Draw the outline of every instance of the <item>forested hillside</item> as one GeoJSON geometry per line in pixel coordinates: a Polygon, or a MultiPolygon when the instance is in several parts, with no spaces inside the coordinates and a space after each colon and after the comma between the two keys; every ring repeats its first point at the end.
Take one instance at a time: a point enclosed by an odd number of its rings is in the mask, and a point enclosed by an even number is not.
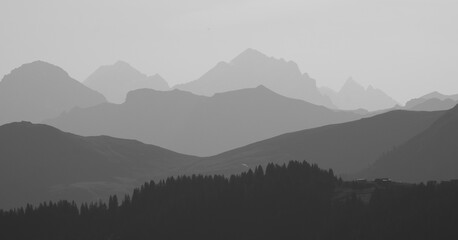
{"type": "Polygon", "coordinates": [[[449,182],[412,185],[386,182],[377,186],[369,203],[365,205],[355,194],[338,201],[334,197],[336,188],[358,188],[357,183],[346,183],[336,178],[331,170],[322,170],[305,162],[291,162],[282,166],[270,164],[265,169],[258,167],[254,170],[227,178],[220,176],[186,176],[168,179],[164,181],[147,183],[122,200],[112,196],[108,203],[92,203],[79,206],[71,202],[44,203],[37,207],[29,206],[15,210],[0,212],[0,239],[457,239],[458,234],[455,230],[458,224],[458,182],[449,182]]]}

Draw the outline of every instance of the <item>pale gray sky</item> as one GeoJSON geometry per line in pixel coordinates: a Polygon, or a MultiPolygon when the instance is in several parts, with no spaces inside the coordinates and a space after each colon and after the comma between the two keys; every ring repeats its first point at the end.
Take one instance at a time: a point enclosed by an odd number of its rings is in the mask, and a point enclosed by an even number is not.
{"type": "Polygon", "coordinates": [[[148,74],[159,73],[171,84],[194,80],[212,67],[219,61],[228,61],[248,47],[256,49],[269,55],[297,62],[303,72],[308,72],[319,84],[336,89],[350,76],[365,85],[371,84],[383,90],[401,102],[413,97],[436,90],[449,94],[458,92],[458,1],[451,0],[260,0],[53,0],[0,0],[0,75],[8,74],[12,69],[24,63],[40,59],[61,66],[77,79],[82,81],[99,66],[113,63],[117,60],[125,60],[141,71],[148,74]]]}

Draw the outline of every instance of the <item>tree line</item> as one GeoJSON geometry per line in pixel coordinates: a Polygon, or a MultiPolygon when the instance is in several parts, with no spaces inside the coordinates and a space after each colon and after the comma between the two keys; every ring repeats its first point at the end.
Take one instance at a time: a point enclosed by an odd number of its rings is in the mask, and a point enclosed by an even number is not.
{"type": "Polygon", "coordinates": [[[120,199],[116,196],[111,196],[107,202],[84,203],[78,206],[75,202],[64,201],[43,203],[38,206],[28,205],[22,208],[6,211],[0,211],[0,239],[174,239],[432,239],[458,239],[458,182],[449,182],[408,185],[395,184],[376,189],[369,204],[365,204],[354,195],[343,201],[334,201],[335,189],[347,184],[334,175],[332,170],[323,170],[306,162],[292,161],[281,166],[272,164],[229,177],[196,175],[171,178],[158,182],[151,181],[134,190],[132,194],[120,199]]]}

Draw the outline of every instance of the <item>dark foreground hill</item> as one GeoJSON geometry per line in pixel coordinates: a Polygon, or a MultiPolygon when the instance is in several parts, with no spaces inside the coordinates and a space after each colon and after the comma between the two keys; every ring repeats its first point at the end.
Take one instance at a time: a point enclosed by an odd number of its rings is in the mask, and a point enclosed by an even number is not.
{"type": "Polygon", "coordinates": [[[146,180],[159,178],[174,175],[177,167],[181,168],[197,158],[180,154],[161,148],[131,140],[125,140],[105,136],[95,137],[83,137],[63,132],[47,125],[33,124],[25,122],[0,125],[0,187],[1,191],[0,208],[7,208],[21,206],[28,202],[33,203],[46,200],[59,199],[71,199],[79,201],[87,201],[105,197],[114,193],[126,193],[146,180]]]}
{"type": "Polygon", "coordinates": [[[296,159],[306,159],[324,168],[332,168],[337,174],[347,174],[359,171],[371,165],[384,153],[405,142],[427,128],[444,113],[442,112],[423,112],[394,111],[355,121],[289,133],[242,147],[208,158],[204,161],[199,161],[193,168],[212,173],[220,173],[229,174],[242,171],[248,167],[260,165],[264,166],[271,162],[280,164],[296,159]]]}
{"type": "Polygon", "coordinates": [[[12,70],[11,73],[5,76],[0,83],[0,125],[10,122],[23,121],[42,122],[44,119],[56,117],[63,112],[71,109],[75,107],[90,107],[102,103],[106,101],[103,95],[90,89],[71,77],[62,69],[54,65],[41,61],[36,61],[31,63],[25,64],[16,69],[12,70]]]}
{"type": "Polygon", "coordinates": [[[211,97],[200,96],[179,90],[167,91],[157,91],[149,89],[143,89],[130,92],[124,104],[102,104],[91,108],[81,109],[76,109],[55,119],[45,122],[62,130],[85,136],[104,135],[137,140],[162,147],[182,153],[201,156],[209,156],[282,134],[310,128],[359,119],[361,115],[350,112],[335,111],[300,100],[287,98],[273,92],[263,86],[216,94],[211,97]]]}
{"type": "Polygon", "coordinates": [[[118,200],[117,196],[110,197],[108,203],[95,203],[78,205],[67,201],[45,203],[35,207],[29,206],[12,211],[0,211],[0,239],[120,239],[256,239],[319,239],[323,240],[340,239],[346,240],[385,239],[457,239],[458,215],[458,182],[450,182],[410,185],[386,182],[370,184],[349,183],[341,182],[329,171],[321,170],[317,166],[306,163],[292,162],[281,166],[270,164],[264,169],[260,167],[229,178],[218,176],[194,176],[170,178],[165,181],[147,183],[122,200],[118,200]],[[356,194],[343,198],[336,199],[336,193],[341,191],[358,192],[365,191],[365,187],[370,187],[372,192],[369,202],[364,203],[356,194]]]}
{"type": "Polygon", "coordinates": [[[428,128],[411,139],[393,150],[385,154],[379,159],[367,170],[362,173],[362,176],[373,178],[378,177],[388,177],[400,181],[415,182],[433,180],[441,180],[458,179],[458,105],[446,112],[428,128]]]}

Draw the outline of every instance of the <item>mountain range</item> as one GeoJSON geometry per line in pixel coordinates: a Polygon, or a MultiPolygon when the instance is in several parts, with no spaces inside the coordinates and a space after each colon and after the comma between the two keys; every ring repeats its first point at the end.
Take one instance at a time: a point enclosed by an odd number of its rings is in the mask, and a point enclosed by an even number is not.
{"type": "Polygon", "coordinates": [[[317,164],[322,168],[331,168],[338,174],[349,174],[361,171],[370,166],[384,153],[405,142],[426,129],[444,113],[442,112],[415,112],[398,110],[355,121],[331,125],[289,133],[255,143],[220,154],[199,162],[194,168],[211,173],[219,173],[228,174],[241,171],[247,167],[253,167],[259,165],[264,166],[271,162],[281,164],[291,160],[306,161],[317,164]]]}
{"type": "Polygon", "coordinates": [[[201,173],[210,174],[234,174],[259,165],[265,166],[269,163],[285,163],[291,160],[304,160],[332,170],[343,176],[371,178],[391,178],[398,181],[411,182],[434,180],[446,180],[458,178],[457,166],[458,152],[458,95],[445,95],[434,92],[408,102],[404,107],[394,106],[396,102],[381,91],[371,87],[365,88],[350,78],[338,93],[326,88],[317,89],[315,80],[300,72],[296,63],[269,57],[253,49],[248,49],[228,63],[222,62],[197,80],[170,88],[159,75],[148,77],[124,62],[99,68],[85,82],[90,88],[72,78],[60,67],[41,61],[24,64],[4,77],[0,84],[0,188],[2,192],[0,208],[23,206],[26,202],[36,203],[46,200],[69,199],[77,201],[91,201],[116,193],[122,195],[143,182],[152,179],[158,180],[174,175],[201,173]],[[346,111],[331,109],[337,107],[351,110],[346,111]]]}
{"type": "Polygon", "coordinates": [[[438,92],[433,92],[411,100],[406,103],[404,108],[409,110],[418,111],[432,111],[447,110],[453,108],[458,102],[458,94],[454,95],[445,95],[438,92]]]}
{"type": "Polygon", "coordinates": [[[263,86],[259,86],[255,88],[238,90],[222,93],[218,93],[210,97],[197,95],[180,90],[166,91],[159,91],[148,89],[142,89],[129,92],[126,101],[122,104],[113,104],[107,103],[85,109],[79,108],[65,113],[54,119],[44,122],[65,131],[85,136],[106,135],[123,138],[139,140],[143,142],[156,145],[182,153],[201,156],[208,156],[220,153],[238,147],[288,132],[359,119],[362,116],[356,113],[332,110],[300,100],[287,98],[272,91],[263,86]]]}
{"type": "Polygon", "coordinates": [[[335,91],[329,88],[325,87],[320,88],[321,93],[325,94],[331,98],[333,104],[338,108],[344,110],[349,110],[364,109],[370,111],[374,111],[392,108],[398,104],[397,102],[382,91],[371,86],[365,88],[351,78],[349,78],[342,87],[339,91],[335,91]]]}
{"type": "Polygon", "coordinates": [[[170,90],[168,83],[159,75],[148,76],[142,73],[127,63],[122,61],[119,61],[112,65],[101,66],[84,81],[84,84],[92,89],[101,93],[106,97],[109,102],[116,103],[120,103],[124,102],[127,94],[130,91],[138,89],[147,88],[158,90],[170,90]]]}
{"type": "Polygon", "coordinates": [[[90,107],[101,103],[106,102],[105,97],[101,94],[88,88],[76,80],[72,78],[61,68],[51,64],[41,61],[36,61],[31,63],[25,64],[13,70],[9,74],[5,75],[0,84],[0,124],[25,120],[35,122],[39,122],[48,118],[52,118],[75,107],[90,107]]]}
{"type": "MultiPolygon", "coordinates": [[[[436,138],[447,137],[441,142],[452,140],[457,136],[455,129],[458,125],[455,114],[440,112],[422,112],[395,111],[351,122],[331,125],[282,135],[209,157],[197,157],[181,154],[134,140],[121,139],[105,136],[85,137],[63,132],[51,126],[21,122],[6,124],[0,127],[0,187],[5,197],[0,198],[0,208],[7,208],[24,205],[26,202],[35,203],[46,200],[67,199],[78,201],[91,201],[102,198],[114,193],[121,195],[131,190],[142,182],[150,179],[159,180],[171,176],[200,173],[209,174],[235,174],[258,165],[265,165],[272,162],[281,164],[293,160],[307,160],[325,168],[332,168],[338,174],[353,172],[367,168],[381,155],[408,141],[423,132],[434,130],[436,138]]],[[[452,153],[456,153],[455,140],[445,145],[442,156],[452,153]]],[[[405,175],[415,175],[417,172],[403,169],[405,175]]],[[[371,169],[379,165],[383,158],[377,161],[371,169]]],[[[417,180],[426,180],[420,174],[417,180]]],[[[446,161],[452,160],[455,155],[448,155],[452,157],[446,161]]],[[[455,168],[450,168],[448,172],[453,172],[455,168]]],[[[375,173],[366,176],[377,176],[375,173]]],[[[437,162],[430,161],[433,166],[437,162]]]]}
{"type": "Polygon", "coordinates": [[[224,92],[248,88],[253,88],[257,86],[262,85],[281,95],[291,98],[304,100],[313,104],[325,106],[329,108],[335,108],[330,99],[318,91],[315,80],[311,78],[305,73],[301,73],[298,66],[295,62],[269,57],[259,51],[252,49],[247,49],[229,62],[220,62],[214,67],[198,79],[193,81],[175,86],[175,88],[201,95],[210,96],[216,93],[224,92]]]}

